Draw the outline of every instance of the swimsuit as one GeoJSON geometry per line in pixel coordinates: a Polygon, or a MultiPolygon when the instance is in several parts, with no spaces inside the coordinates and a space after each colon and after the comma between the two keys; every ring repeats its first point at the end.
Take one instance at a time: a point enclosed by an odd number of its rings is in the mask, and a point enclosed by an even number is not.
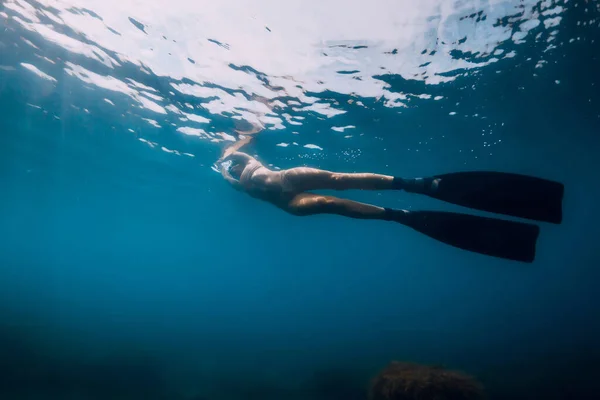
{"type": "Polygon", "coordinates": [[[251,191],[267,193],[291,193],[295,192],[294,188],[285,175],[285,171],[272,171],[257,162],[250,162],[242,172],[239,181],[240,183],[246,190],[251,191]]]}

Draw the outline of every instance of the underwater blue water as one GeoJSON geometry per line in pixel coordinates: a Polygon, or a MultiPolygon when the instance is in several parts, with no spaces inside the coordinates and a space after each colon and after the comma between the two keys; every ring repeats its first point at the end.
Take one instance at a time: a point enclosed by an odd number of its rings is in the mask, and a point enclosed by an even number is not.
{"type": "MultiPolygon", "coordinates": [[[[466,371],[481,380],[491,398],[594,398],[600,359],[598,218],[600,126],[600,11],[595,1],[528,2],[529,18],[542,20],[520,44],[512,35],[491,45],[510,57],[457,53],[476,31],[477,20],[463,41],[448,43],[445,60],[432,59],[431,75],[452,78],[433,82],[400,69],[430,49],[403,47],[385,68],[399,70],[375,75],[376,53],[384,54],[375,41],[364,44],[370,56],[356,55],[362,48],[342,47],[335,62],[307,68],[283,96],[276,87],[289,78],[262,73],[259,66],[233,62],[225,56],[189,55],[174,47],[190,68],[206,63],[206,73],[157,73],[142,60],[121,55],[118,40],[139,41],[140,50],[150,46],[143,35],[153,27],[142,15],[119,15],[131,32],[115,40],[115,50],[94,42],[92,22],[107,16],[91,7],[86,11],[64,2],[9,1],[0,5],[0,366],[0,394],[7,399],[185,398],[226,399],[362,399],[370,378],[393,359],[438,364],[466,371]],[[347,172],[366,171],[411,177],[463,170],[494,170],[523,173],[565,183],[564,220],[561,225],[543,224],[534,264],[505,261],[455,249],[390,222],[353,220],[335,216],[295,217],[232,189],[212,167],[227,144],[240,138],[233,130],[245,121],[261,123],[265,127],[247,149],[266,163],[282,169],[302,165],[347,172]],[[367,71],[361,79],[336,76],[339,61],[367,71]],[[68,25],[68,14],[88,17],[90,34],[68,25]],[[210,74],[227,70],[240,73],[214,82],[210,74]],[[253,95],[272,100],[266,111],[253,95]],[[542,22],[560,14],[559,27],[542,22]],[[323,108],[296,108],[314,103],[313,97],[323,108]],[[443,62],[456,62],[443,72],[443,62]],[[198,90],[185,92],[185,83],[198,90]]],[[[344,192],[343,196],[388,207],[464,211],[459,207],[400,192],[344,192]]],[[[505,7],[508,16],[519,11],[519,2],[433,2],[458,7],[449,15],[458,19],[468,3],[486,15],[505,7]]],[[[198,39],[218,41],[218,51],[243,57],[244,51],[206,35],[198,39]]],[[[266,52],[271,66],[291,55],[266,52]]],[[[518,23],[505,20],[498,23],[518,31],[518,23]]],[[[455,26],[448,22],[438,34],[455,26]]]]}

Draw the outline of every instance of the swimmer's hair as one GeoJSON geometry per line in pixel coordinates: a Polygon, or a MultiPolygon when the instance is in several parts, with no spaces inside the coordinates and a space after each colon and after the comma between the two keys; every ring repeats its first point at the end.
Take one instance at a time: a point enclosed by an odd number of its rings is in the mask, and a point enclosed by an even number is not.
{"type": "Polygon", "coordinates": [[[482,385],[472,377],[459,371],[453,371],[438,367],[405,362],[399,362],[393,361],[371,381],[368,400],[481,400],[486,398],[482,385]]]}

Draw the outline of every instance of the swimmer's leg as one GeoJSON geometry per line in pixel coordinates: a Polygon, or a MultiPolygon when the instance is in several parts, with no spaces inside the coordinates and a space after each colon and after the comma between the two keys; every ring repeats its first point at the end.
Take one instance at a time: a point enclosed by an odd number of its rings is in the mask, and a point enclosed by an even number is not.
{"type": "Polygon", "coordinates": [[[283,177],[287,186],[292,188],[298,192],[314,190],[349,190],[353,189],[366,190],[405,190],[409,192],[416,193],[424,192],[424,179],[405,179],[388,175],[372,173],[342,173],[306,167],[297,167],[282,171],[283,177]]]}
{"type": "Polygon", "coordinates": [[[385,208],[336,197],[304,193],[295,196],[282,207],[291,214],[302,216],[321,214],[334,214],[352,218],[394,221],[406,226],[437,240],[458,248],[500,258],[526,262],[533,262],[535,256],[536,244],[539,233],[539,227],[531,224],[449,212],[429,211],[410,211],[385,208]]]}
{"type": "Polygon", "coordinates": [[[369,173],[340,173],[304,167],[290,169],[282,172],[285,183],[298,192],[323,189],[342,190],[354,189],[373,190],[403,190],[407,192],[426,195],[446,202],[480,210],[546,222],[562,223],[562,206],[564,187],[562,183],[525,175],[488,171],[480,171],[449,173],[430,177],[406,179],[399,177],[369,173]]]}
{"type": "Polygon", "coordinates": [[[335,214],[347,217],[359,219],[375,219],[384,220],[389,217],[385,208],[350,200],[329,196],[306,193],[302,193],[295,196],[287,203],[281,207],[293,215],[304,216],[319,214],[335,214]]]}
{"type": "Polygon", "coordinates": [[[395,189],[393,176],[370,173],[338,173],[319,169],[304,167],[298,167],[283,171],[283,176],[288,186],[299,192],[314,190],[348,190],[352,189],[373,190],[382,190],[395,189]]]}

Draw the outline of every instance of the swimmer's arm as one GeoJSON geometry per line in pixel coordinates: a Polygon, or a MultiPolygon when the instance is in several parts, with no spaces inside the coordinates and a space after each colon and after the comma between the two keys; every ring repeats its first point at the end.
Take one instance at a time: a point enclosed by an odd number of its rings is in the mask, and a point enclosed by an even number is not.
{"type": "Polygon", "coordinates": [[[237,154],[244,154],[238,151],[252,140],[252,137],[246,137],[242,139],[227,147],[223,152],[219,160],[220,161],[222,161],[228,158],[232,157],[232,155],[237,154]]]}
{"type": "Polygon", "coordinates": [[[222,161],[226,159],[235,153],[238,153],[240,149],[250,143],[254,139],[255,135],[264,129],[263,125],[251,124],[253,125],[252,129],[248,131],[236,130],[234,131],[239,134],[241,139],[228,146],[224,150],[219,160],[217,161],[222,161]]]}

